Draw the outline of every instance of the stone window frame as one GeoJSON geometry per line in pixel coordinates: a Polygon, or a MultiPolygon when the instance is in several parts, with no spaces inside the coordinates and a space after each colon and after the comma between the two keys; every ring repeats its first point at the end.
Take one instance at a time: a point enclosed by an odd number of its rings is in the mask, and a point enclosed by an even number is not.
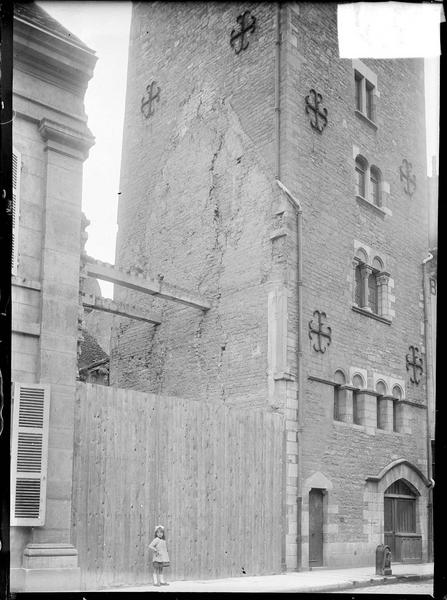
{"type": "Polygon", "coordinates": [[[371,387],[378,393],[378,385],[382,383],[387,393],[377,395],[377,404],[382,403],[383,427],[376,428],[383,433],[395,434],[411,433],[407,423],[408,417],[406,409],[406,405],[405,384],[403,380],[381,373],[373,372],[371,378],[371,387]],[[394,393],[397,388],[398,394],[394,393]]]}
{"type": "Polygon", "coordinates": [[[340,368],[336,368],[334,375],[334,408],[333,419],[338,422],[346,422],[346,385],[347,379],[345,371],[340,368]]]}
{"type": "Polygon", "coordinates": [[[352,423],[356,426],[365,426],[365,416],[364,395],[363,391],[366,387],[367,380],[363,374],[357,370],[353,373],[351,378],[352,392],[352,423]],[[358,384],[355,382],[356,378],[362,382],[358,384]]]}
{"type": "Polygon", "coordinates": [[[378,379],[374,386],[375,390],[378,394],[376,399],[377,417],[377,429],[385,431],[386,429],[386,402],[385,398],[388,394],[388,387],[386,383],[383,379],[378,379]],[[383,385],[383,390],[378,388],[383,385]]]}
{"type": "Polygon", "coordinates": [[[354,256],[352,262],[352,310],[371,317],[390,325],[395,314],[393,306],[395,298],[392,293],[394,286],[394,281],[391,277],[386,265],[388,261],[384,255],[368,247],[360,241],[354,240],[354,256]],[[377,300],[376,311],[370,305],[371,292],[372,288],[371,283],[373,279],[376,286],[377,294],[377,300]]]}
{"type": "Polygon", "coordinates": [[[378,128],[376,121],[377,117],[377,101],[380,97],[380,93],[378,89],[378,80],[376,74],[360,60],[354,59],[352,63],[354,78],[354,111],[357,117],[370,126],[372,129],[377,130],[378,128]]]}
{"type": "Polygon", "coordinates": [[[389,207],[390,189],[390,184],[384,180],[382,170],[378,167],[376,163],[369,160],[357,145],[353,145],[354,175],[355,175],[354,190],[355,199],[359,205],[366,207],[372,208],[375,213],[383,218],[393,215],[389,207]],[[364,177],[363,190],[359,190],[358,173],[363,173],[364,177]],[[374,195],[373,185],[372,181],[374,178],[377,183],[377,193],[374,195]]]}

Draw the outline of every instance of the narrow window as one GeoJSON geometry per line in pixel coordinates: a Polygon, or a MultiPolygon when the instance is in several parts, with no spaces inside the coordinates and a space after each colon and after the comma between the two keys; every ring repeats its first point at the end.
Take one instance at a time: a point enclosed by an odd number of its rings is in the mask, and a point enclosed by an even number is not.
{"type": "Polygon", "coordinates": [[[377,398],[377,429],[385,429],[386,406],[385,405],[386,400],[382,397],[386,394],[386,386],[382,381],[378,381],[376,385],[376,390],[379,395],[377,398]]]}
{"type": "Polygon", "coordinates": [[[363,112],[362,108],[362,77],[356,70],[355,73],[355,106],[357,110],[363,112]]]}
{"type": "Polygon", "coordinates": [[[363,296],[362,292],[363,286],[362,269],[364,265],[362,264],[358,264],[355,270],[355,301],[358,307],[363,307],[363,300],[362,296],[363,296]]]}
{"type": "Polygon", "coordinates": [[[344,416],[341,408],[341,392],[340,387],[345,384],[345,377],[342,371],[338,370],[335,373],[334,380],[335,384],[334,389],[334,420],[340,421],[344,421],[344,416]]]}
{"type": "Polygon", "coordinates": [[[355,193],[356,191],[357,196],[365,197],[366,186],[365,183],[365,167],[361,161],[356,160],[355,163],[356,188],[355,193]]]}
{"type": "Polygon", "coordinates": [[[357,157],[355,162],[356,186],[356,195],[365,198],[366,192],[366,172],[367,166],[365,161],[359,157],[357,157]]]}
{"type": "Polygon", "coordinates": [[[393,401],[393,432],[400,432],[402,429],[402,406],[400,405],[400,401],[402,398],[402,392],[399,386],[394,386],[392,391],[393,401]]]}
{"type": "Polygon", "coordinates": [[[375,273],[371,273],[368,277],[368,305],[373,313],[378,314],[378,295],[376,275],[375,273]]]}
{"type": "Polygon", "coordinates": [[[352,381],[354,389],[353,392],[353,423],[356,424],[361,425],[360,402],[360,398],[359,398],[361,389],[364,385],[363,380],[360,375],[355,375],[352,381]]]}
{"type": "Polygon", "coordinates": [[[370,82],[366,80],[366,86],[365,84],[366,92],[366,115],[369,119],[373,121],[374,119],[374,87],[370,82]]]}
{"type": "Polygon", "coordinates": [[[360,420],[359,411],[359,401],[358,397],[359,391],[354,389],[353,394],[353,423],[356,424],[360,425],[361,424],[360,420]]]}
{"type": "Polygon", "coordinates": [[[378,170],[375,166],[371,166],[370,171],[370,180],[371,202],[377,206],[381,206],[381,201],[380,178],[380,174],[378,170]]]}

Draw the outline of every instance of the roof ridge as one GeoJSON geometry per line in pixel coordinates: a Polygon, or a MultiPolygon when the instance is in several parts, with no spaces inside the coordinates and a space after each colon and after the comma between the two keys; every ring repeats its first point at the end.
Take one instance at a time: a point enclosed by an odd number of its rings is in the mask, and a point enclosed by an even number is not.
{"type": "Polygon", "coordinates": [[[18,3],[14,2],[14,16],[36,25],[50,33],[71,42],[81,48],[94,53],[94,51],[79,38],[65,27],[44,9],[34,1],[30,2],[22,2],[18,3]]]}

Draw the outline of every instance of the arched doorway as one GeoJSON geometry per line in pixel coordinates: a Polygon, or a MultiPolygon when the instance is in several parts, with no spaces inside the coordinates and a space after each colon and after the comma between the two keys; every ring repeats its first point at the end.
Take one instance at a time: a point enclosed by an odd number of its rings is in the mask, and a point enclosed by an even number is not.
{"type": "Polygon", "coordinates": [[[392,553],[393,561],[398,562],[418,562],[422,560],[422,536],[417,533],[417,502],[418,492],[407,482],[401,478],[390,485],[384,492],[384,543],[390,547],[392,553]]]}

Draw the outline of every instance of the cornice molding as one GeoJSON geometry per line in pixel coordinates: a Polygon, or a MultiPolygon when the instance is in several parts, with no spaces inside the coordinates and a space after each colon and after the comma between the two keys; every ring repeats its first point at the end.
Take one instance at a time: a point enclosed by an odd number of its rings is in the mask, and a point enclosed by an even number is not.
{"type": "Polygon", "coordinates": [[[70,92],[79,97],[83,97],[87,88],[88,82],[92,77],[97,58],[94,52],[74,44],[68,40],[63,39],[18,18],[14,18],[14,68],[30,73],[70,92]]]}
{"type": "Polygon", "coordinates": [[[46,150],[50,149],[73,157],[83,161],[88,157],[88,151],[95,144],[95,139],[86,125],[82,130],[76,130],[51,120],[44,118],[39,123],[38,129],[47,146],[46,150]]]}

